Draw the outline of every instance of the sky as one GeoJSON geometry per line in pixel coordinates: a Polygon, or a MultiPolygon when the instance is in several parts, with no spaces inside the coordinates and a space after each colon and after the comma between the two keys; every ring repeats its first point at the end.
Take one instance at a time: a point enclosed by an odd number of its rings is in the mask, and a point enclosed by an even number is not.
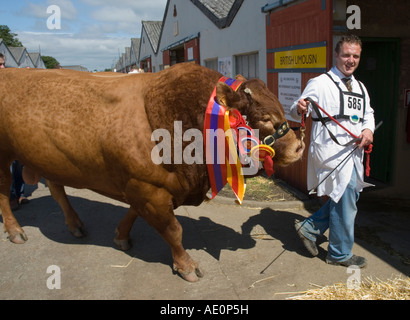
{"type": "Polygon", "coordinates": [[[69,65],[81,65],[92,71],[96,70],[101,71],[107,68],[111,68],[125,49],[131,45],[131,38],[141,38],[141,20],[162,20],[167,0],[31,0],[0,0],[0,25],[7,25],[12,33],[16,33],[18,38],[29,52],[40,52],[44,56],[51,56],[57,59],[62,66],[69,65]]]}

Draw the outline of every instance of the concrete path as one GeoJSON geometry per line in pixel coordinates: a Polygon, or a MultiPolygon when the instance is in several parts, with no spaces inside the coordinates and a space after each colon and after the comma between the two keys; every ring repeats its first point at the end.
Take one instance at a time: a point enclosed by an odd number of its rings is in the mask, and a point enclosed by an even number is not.
{"type": "Polygon", "coordinates": [[[217,198],[198,207],[181,207],[175,211],[184,230],[184,245],[191,257],[199,262],[206,276],[196,283],[188,283],[172,272],[171,250],[158,234],[141,219],[137,220],[132,230],[133,248],[127,252],[118,251],[113,242],[115,227],[128,210],[125,205],[87,190],[66,189],[72,204],[87,227],[88,237],[81,239],[73,238],[65,226],[61,209],[51,197],[47,188],[41,182],[29,198],[30,202],[14,212],[29,239],[24,245],[16,245],[9,242],[5,233],[0,239],[0,299],[113,299],[184,300],[281,300],[297,295],[306,290],[341,282],[345,283],[351,275],[383,280],[402,275],[410,276],[410,214],[399,210],[393,213],[370,208],[360,209],[357,220],[357,228],[361,234],[355,244],[354,253],[367,257],[369,267],[349,274],[344,267],[327,265],[324,261],[327,247],[326,237],[321,244],[319,257],[311,258],[303,247],[293,228],[294,219],[303,219],[311,214],[300,201],[262,203],[247,201],[241,207],[228,198],[217,198]]]}

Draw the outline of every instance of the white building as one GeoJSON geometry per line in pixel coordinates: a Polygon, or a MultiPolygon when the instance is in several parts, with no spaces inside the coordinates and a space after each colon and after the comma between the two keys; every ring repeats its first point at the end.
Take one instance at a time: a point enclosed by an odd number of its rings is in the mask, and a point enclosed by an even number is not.
{"type": "Polygon", "coordinates": [[[39,52],[35,53],[28,53],[25,47],[8,47],[0,37],[0,53],[5,56],[5,64],[6,68],[40,68],[45,69],[46,67],[43,61],[39,52]]]}
{"type": "Polygon", "coordinates": [[[160,38],[163,22],[161,21],[142,21],[142,25],[140,41],[139,54],[140,67],[146,72],[155,72],[160,71],[159,66],[162,60],[158,60],[158,46],[160,38]]]}
{"type": "Polygon", "coordinates": [[[0,38],[0,53],[4,55],[5,59],[5,67],[8,68],[12,67],[13,68],[17,68],[18,66],[18,64],[15,59],[13,55],[10,51],[8,47],[4,42],[3,39],[0,38]]]}
{"type": "MultiPolygon", "coordinates": [[[[259,78],[266,82],[267,75],[265,22],[266,16],[261,9],[266,4],[266,0],[168,0],[165,9],[162,21],[142,21],[138,62],[140,67],[146,72],[157,72],[177,63],[184,62],[193,62],[218,71],[229,76],[241,74],[248,78],[259,78]]],[[[125,66],[124,58],[120,57],[117,63],[117,71],[123,70],[125,66]]]]}
{"type": "Polygon", "coordinates": [[[34,64],[31,59],[25,47],[9,47],[9,49],[13,56],[19,67],[20,68],[35,68],[34,64]]]}
{"type": "Polygon", "coordinates": [[[153,59],[153,69],[160,70],[176,63],[191,61],[216,70],[229,76],[233,76],[239,73],[250,78],[256,77],[266,82],[266,46],[265,15],[260,9],[266,4],[266,0],[169,0],[166,5],[156,60],[153,59]]]}
{"type": "Polygon", "coordinates": [[[140,39],[138,38],[131,38],[131,43],[130,60],[131,68],[138,67],[139,63],[139,57],[140,39]]]}
{"type": "Polygon", "coordinates": [[[38,53],[29,53],[29,55],[33,63],[35,68],[47,69],[44,63],[44,62],[41,57],[41,54],[37,52],[38,53]]]}

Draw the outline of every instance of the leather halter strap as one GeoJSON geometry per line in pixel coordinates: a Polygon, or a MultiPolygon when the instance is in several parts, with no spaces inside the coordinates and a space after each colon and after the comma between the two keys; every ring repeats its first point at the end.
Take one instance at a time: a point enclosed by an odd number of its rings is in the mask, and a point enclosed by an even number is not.
{"type": "Polygon", "coordinates": [[[285,122],[281,124],[274,134],[266,136],[263,140],[263,144],[265,144],[271,147],[272,147],[276,140],[286,135],[287,133],[290,129],[289,125],[287,121],[285,121],[285,122]]]}

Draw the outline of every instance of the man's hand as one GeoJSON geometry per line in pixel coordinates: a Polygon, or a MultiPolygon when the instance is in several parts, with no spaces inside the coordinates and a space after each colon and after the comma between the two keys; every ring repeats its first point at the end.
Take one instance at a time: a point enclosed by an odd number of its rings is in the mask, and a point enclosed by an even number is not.
{"type": "Polygon", "coordinates": [[[358,138],[361,138],[361,141],[359,142],[358,143],[359,148],[362,148],[367,146],[373,143],[373,133],[372,131],[368,129],[364,129],[361,134],[360,134],[358,138]]]}
{"type": "Polygon", "coordinates": [[[297,111],[299,115],[306,114],[308,110],[308,108],[309,102],[303,99],[300,99],[297,104],[297,111]]]}

